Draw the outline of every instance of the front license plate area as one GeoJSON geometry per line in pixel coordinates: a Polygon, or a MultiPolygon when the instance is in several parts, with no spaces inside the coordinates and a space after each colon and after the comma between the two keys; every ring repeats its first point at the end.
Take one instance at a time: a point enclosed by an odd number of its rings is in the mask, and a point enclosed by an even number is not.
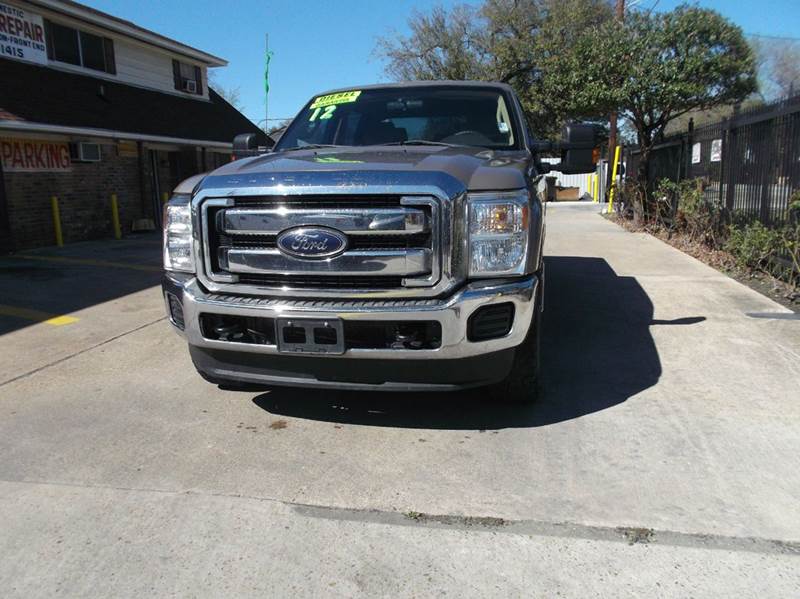
{"type": "Polygon", "coordinates": [[[276,330],[277,348],[280,353],[315,354],[343,354],[345,350],[343,330],[343,322],[339,319],[314,319],[292,318],[277,318],[276,323],[276,330]]]}

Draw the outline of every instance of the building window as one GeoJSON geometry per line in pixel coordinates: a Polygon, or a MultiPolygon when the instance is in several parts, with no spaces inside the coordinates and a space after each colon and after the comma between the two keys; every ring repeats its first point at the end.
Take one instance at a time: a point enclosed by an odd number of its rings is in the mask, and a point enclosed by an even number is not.
{"type": "Polygon", "coordinates": [[[173,60],[173,67],[174,83],[175,89],[185,92],[198,95],[203,95],[202,72],[200,67],[181,62],[177,60],[173,60]]]}
{"type": "Polygon", "coordinates": [[[81,52],[83,64],[86,68],[108,72],[105,63],[105,53],[103,43],[103,38],[95,35],[79,32],[81,44],[81,52]]]}
{"type": "Polygon", "coordinates": [[[46,21],[45,25],[47,41],[48,58],[55,61],[84,67],[90,69],[115,74],[116,72],[113,43],[111,39],[102,37],[52,22],[46,21]]]}
{"type": "Polygon", "coordinates": [[[78,33],[76,30],[53,23],[48,23],[48,48],[52,54],[52,58],[57,61],[77,65],[81,65],[78,33]]]}

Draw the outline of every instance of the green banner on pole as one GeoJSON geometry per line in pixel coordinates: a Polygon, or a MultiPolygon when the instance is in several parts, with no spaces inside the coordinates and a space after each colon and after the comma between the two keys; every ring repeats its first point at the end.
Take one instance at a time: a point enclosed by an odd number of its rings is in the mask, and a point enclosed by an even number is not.
{"type": "Polygon", "coordinates": [[[267,49],[265,57],[265,92],[268,94],[270,88],[269,85],[269,68],[271,59],[273,55],[273,52],[267,49]]]}

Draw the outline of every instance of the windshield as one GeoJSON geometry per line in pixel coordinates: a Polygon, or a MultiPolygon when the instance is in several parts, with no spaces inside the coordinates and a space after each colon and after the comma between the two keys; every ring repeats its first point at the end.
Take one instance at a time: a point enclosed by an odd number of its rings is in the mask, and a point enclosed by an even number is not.
{"type": "Polygon", "coordinates": [[[310,101],[284,133],[275,149],[278,151],[314,145],[354,146],[416,144],[430,143],[475,146],[496,149],[519,149],[519,137],[507,103],[502,93],[493,90],[456,88],[392,88],[394,89],[355,90],[319,96],[310,101]]]}

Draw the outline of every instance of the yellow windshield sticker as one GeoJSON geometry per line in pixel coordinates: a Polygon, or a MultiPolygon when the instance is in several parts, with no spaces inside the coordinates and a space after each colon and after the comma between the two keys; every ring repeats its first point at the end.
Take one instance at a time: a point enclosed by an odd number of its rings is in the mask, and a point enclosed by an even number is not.
{"type": "Polygon", "coordinates": [[[361,94],[361,91],[348,91],[346,92],[341,92],[318,97],[316,98],[310,107],[310,109],[314,109],[328,106],[355,102],[361,94]]]}

